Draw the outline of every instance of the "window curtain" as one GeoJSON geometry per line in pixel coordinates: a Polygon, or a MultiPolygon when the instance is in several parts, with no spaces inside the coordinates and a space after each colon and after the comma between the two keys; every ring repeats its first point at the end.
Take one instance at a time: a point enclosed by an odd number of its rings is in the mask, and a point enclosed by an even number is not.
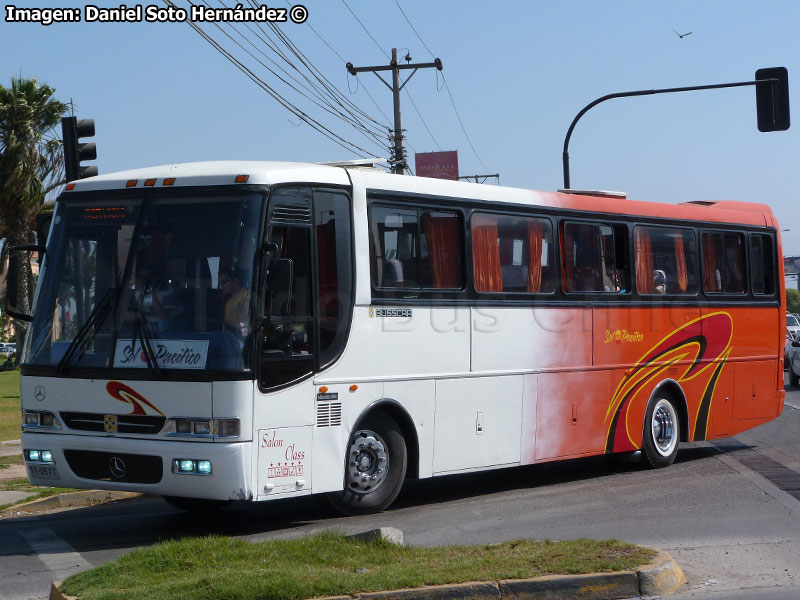
{"type": "Polygon", "coordinates": [[[460,254],[462,248],[460,219],[453,213],[440,213],[424,212],[422,216],[422,222],[427,241],[430,258],[433,271],[434,287],[451,289],[462,287],[462,276],[460,254]]]}
{"type": "Polygon", "coordinates": [[[634,235],[636,268],[636,283],[638,292],[642,294],[654,294],[654,274],[652,250],[651,242],[649,233],[645,227],[636,227],[634,235]]]}
{"type": "Polygon", "coordinates": [[[540,291],[542,282],[542,262],[543,240],[543,225],[541,221],[535,220],[528,220],[528,227],[529,259],[529,270],[527,291],[531,293],[537,293],[540,291]]]}
{"type": "Polygon", "coordinates": [[[688,277],[684,246],[684,240],[682,232],[678,231],[674,231],[674,246],[676,261],[676,270],[678,287],[681,293],[688,291],[688,277]]]}
{"type": "Polygon", "coordinates": [[[503,292],[503,285],[498,240],[498,233],[497,218],[489,215],[474,215],[472,219],[472,238],[475,287],[477,291],[486,292],[503,292]]]}
{"type": "Polygon", "coordinates": [[[721,292],[721,287],[717,279],[717,260],[715,239],[713,234],[702,234],[702,240],[703,262],[703,271],[704,289],[708,292],[721,292]]]}

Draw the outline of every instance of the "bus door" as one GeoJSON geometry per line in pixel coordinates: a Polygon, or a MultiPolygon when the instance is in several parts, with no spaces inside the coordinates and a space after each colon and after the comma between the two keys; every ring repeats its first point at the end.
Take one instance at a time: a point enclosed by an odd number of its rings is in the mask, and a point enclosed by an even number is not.
{"type": "MultiPolygon", "coordinates": [[[[350,198],[344,191],[315,189],[308,187],[287,187],[274,190],[270,195],[265,259],[268,265],[259,299],[263,318],[256,342],[257,370],[254,411],[254,420],[258,444],[257,489],[260,496],[311,490],[311,449],[322,408],[327,409],[328,418],[323,425],[330,427],[330,412],[341,417],[341,406],[331,406],[331,398],[317,393],[312,376],[331,365],[340,356],[346,342],[350,319],[352,296],[352,256],[350,198]]],[[[336,452],[336,463],[341,464],[340,453],[336,452]]]]}

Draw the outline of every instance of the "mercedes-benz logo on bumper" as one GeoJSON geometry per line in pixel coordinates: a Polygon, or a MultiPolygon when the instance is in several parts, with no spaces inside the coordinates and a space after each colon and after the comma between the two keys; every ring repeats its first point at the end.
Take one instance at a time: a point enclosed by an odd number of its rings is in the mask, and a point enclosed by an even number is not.
{"type": "Polygon", "coordinates": [[[119,479],[123,478],[126,474],[126,467],[125,463],[120,457],[115,456],[110,459],[109,464],[109,468],[111,475],[115,478],[119,479]]]}
{"type": "Polygon", "coordinates": [[[43,385],[36,385],[33,391],[35,399],[38,401],[44,401],[46,398],[46,391],[43,385]]]}

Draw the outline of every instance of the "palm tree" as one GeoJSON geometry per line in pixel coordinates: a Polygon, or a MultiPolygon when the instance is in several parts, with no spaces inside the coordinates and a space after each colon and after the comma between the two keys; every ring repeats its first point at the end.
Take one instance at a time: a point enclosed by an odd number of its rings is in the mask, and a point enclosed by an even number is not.
{"type": "MultiPolygon", "coordinates": [[[[40,84],[36,79],[18,78],[12,77],[10,87],[0,86],[0,239],[4,238],[3,254],[7,254],[7,248],[12,245],[34,243],[35,216],[43,203],[47,193],[61,183],[63,167],[62,145],[54,129],[67,111],[67,105],[53,98],[55,90],[46,84],[40,84]]],[[[16,306],[20,312],[29,312],[32,299],[33,279],[29,261],[20,260],[17,277],[19,288],[16,306]]]]}

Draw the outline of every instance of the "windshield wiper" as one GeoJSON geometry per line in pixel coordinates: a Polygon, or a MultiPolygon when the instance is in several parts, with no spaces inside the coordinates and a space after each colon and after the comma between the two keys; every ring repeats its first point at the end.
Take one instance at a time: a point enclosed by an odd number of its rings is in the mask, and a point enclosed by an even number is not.
{"type": "MultiPolygon", "coordinates": [[[[131,344],[132,351],[135,351],[135,347],[137,336],[141,342],[142,349],[148,369],[152,373],[161,379],[161,369],[157,364],[151,341],[155,336],[148,314],[143,308],[143,303],[149,284],[149,278],[145,283],[144,287],[135,303],[134,314],[134,320],[131,344]]],[[[156,294],[154,289],[151,294],[156,294]]]]}
{"type": "Polygon", "coordinates": [[[73,339],[59,362],[56,371],[56,375],[63,375],[68,369],[73,358],[75,357],[79,360],[82,354],[81,347],[88,338],[88,334],[92,328],[101,325],[115,304],[119,296],[119,292],[121,288],[111,287],[105,294],[92,311],[73,339]]]}

